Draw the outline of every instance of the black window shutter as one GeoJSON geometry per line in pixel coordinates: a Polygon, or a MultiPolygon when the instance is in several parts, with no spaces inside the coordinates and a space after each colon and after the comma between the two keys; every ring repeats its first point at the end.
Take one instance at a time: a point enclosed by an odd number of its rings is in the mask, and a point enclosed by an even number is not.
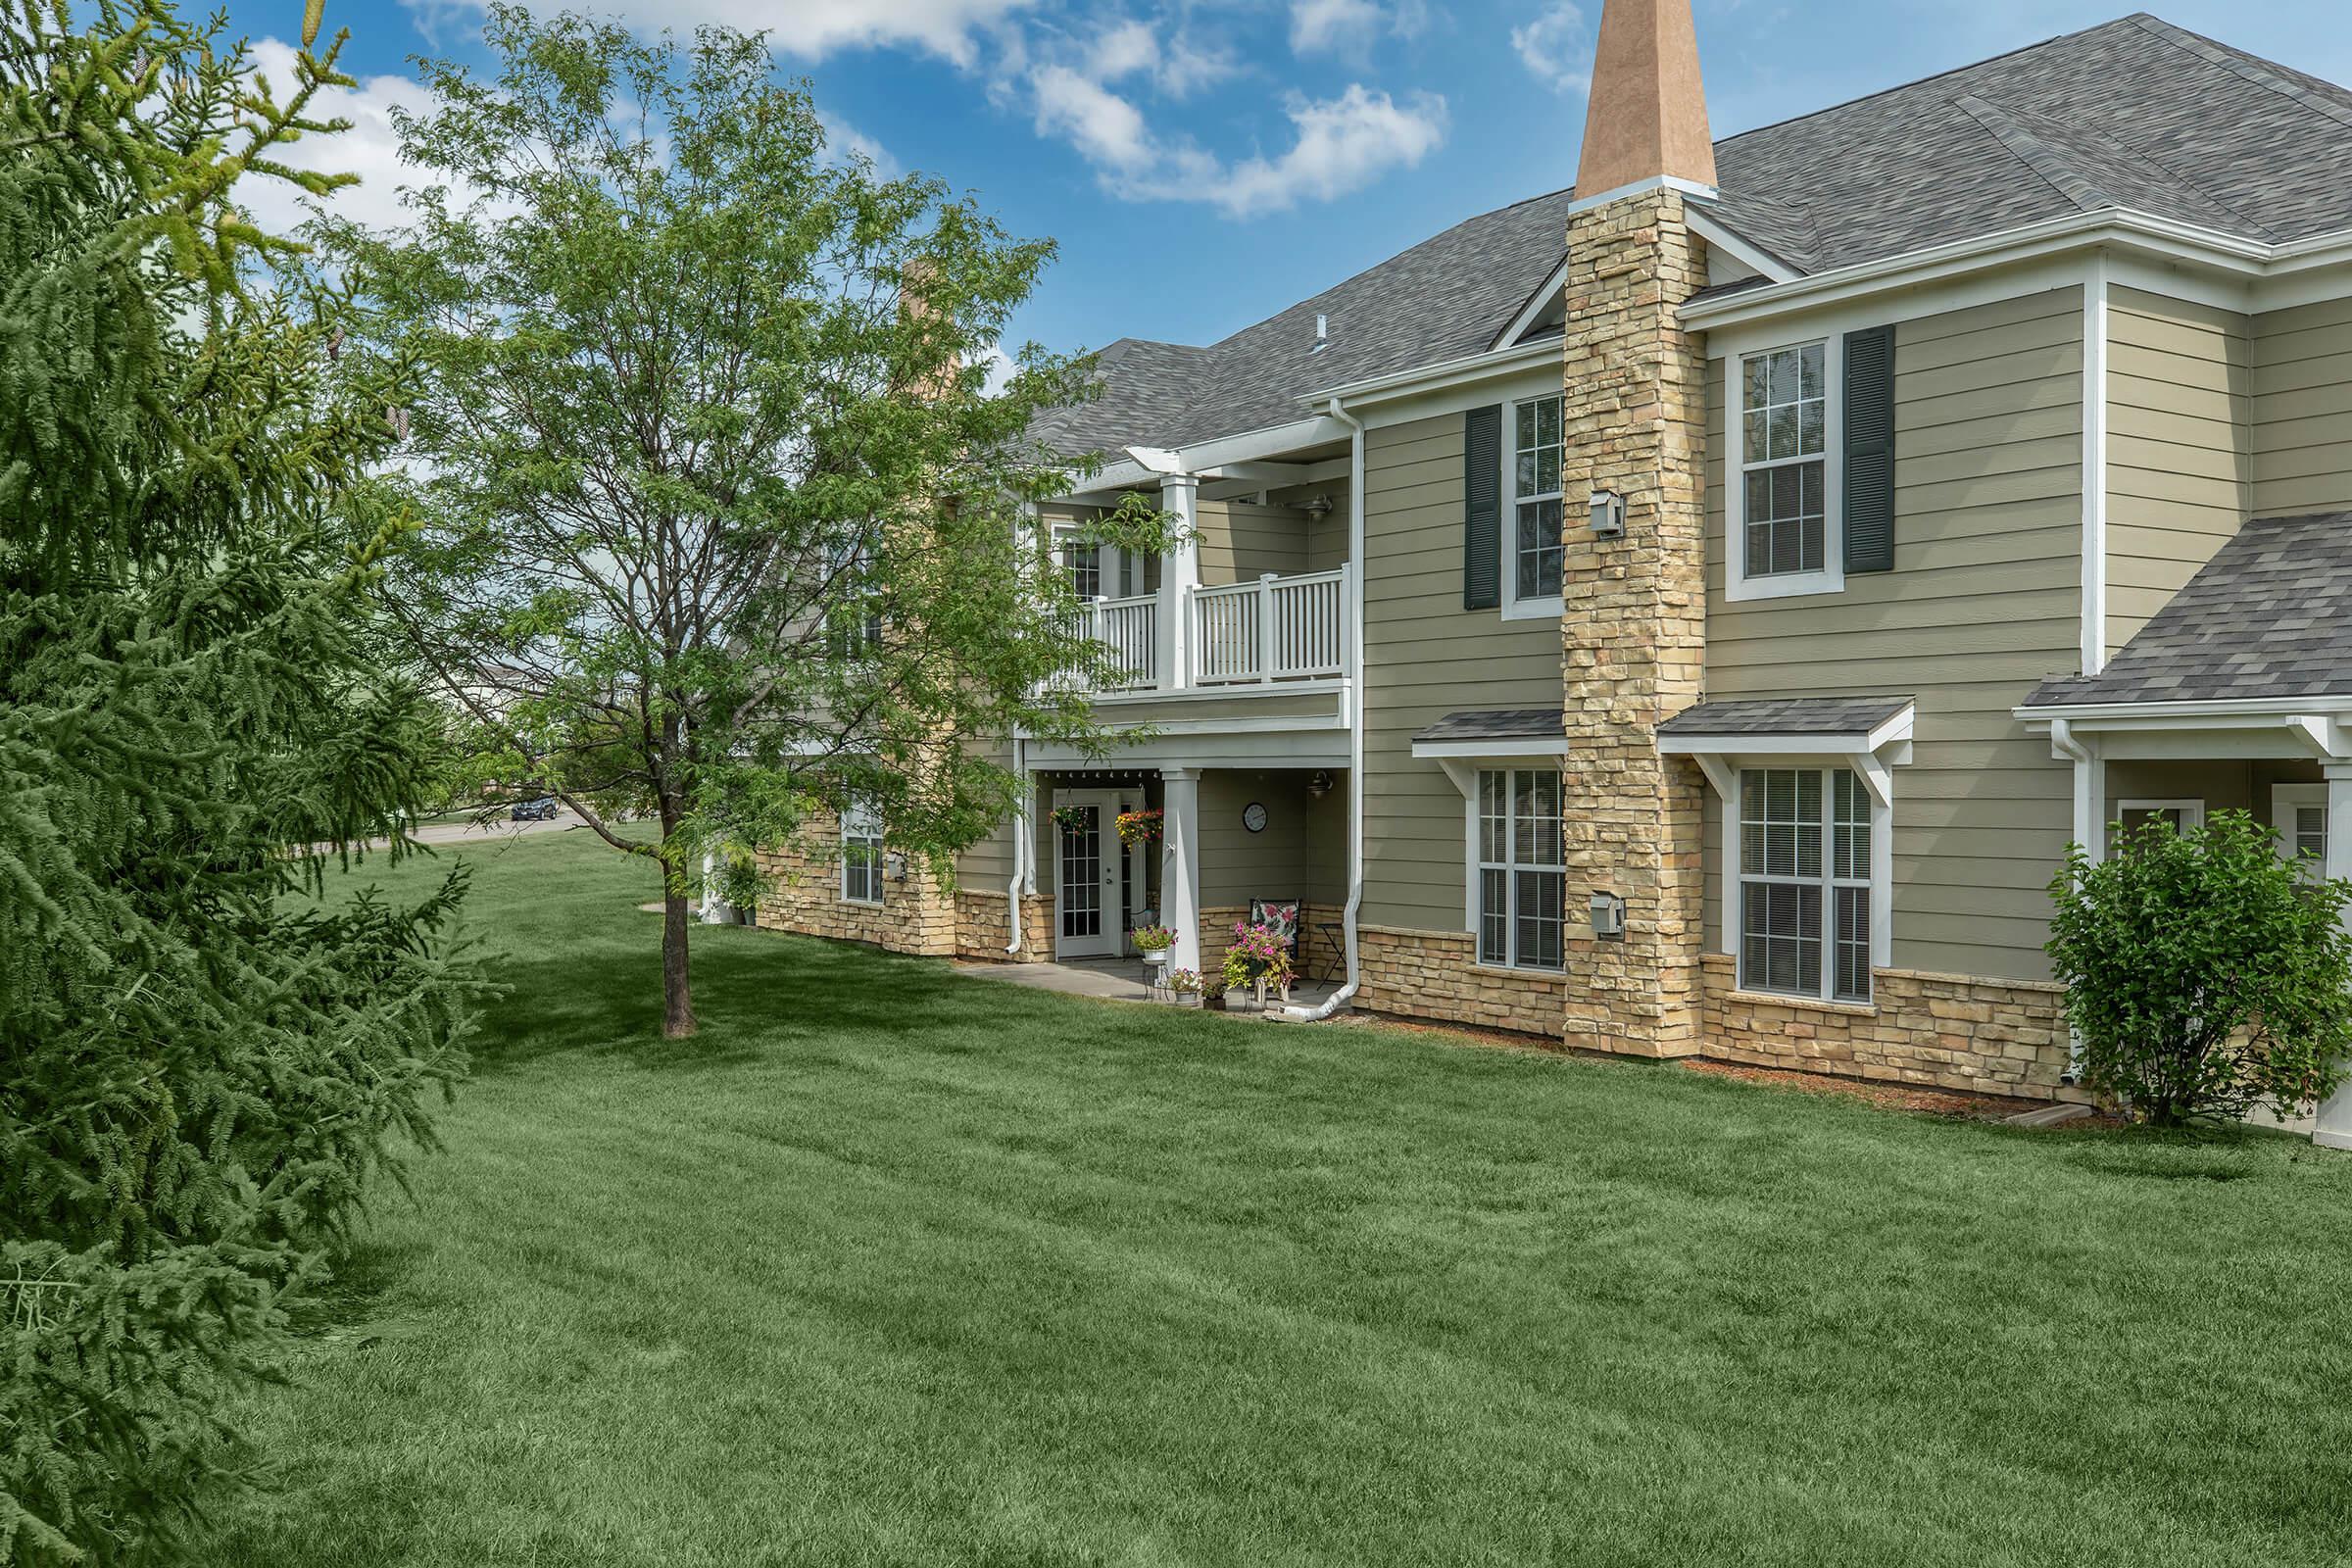
{"type": "Polygon", "coordinates": [[[1891,324],[1849,332],[1845,337],[1843,538],[1844,568],[1847,573],[1886,571],[1894,569],[1894,329],[1891,324]]]}
{"type": "Polygon", "coordinates": [[[1500,405],[1495,405],[1466,410],[1464,431],[1464,553],[1463,603],[1466,610],[1496,609],[1499,605],[1499,560],[1500,405]]]}

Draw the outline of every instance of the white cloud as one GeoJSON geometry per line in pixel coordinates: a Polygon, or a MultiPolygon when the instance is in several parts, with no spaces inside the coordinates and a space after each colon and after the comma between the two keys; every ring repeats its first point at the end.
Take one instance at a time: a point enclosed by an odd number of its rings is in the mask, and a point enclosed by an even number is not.
{"type": "Polygon", "coordinates": [[[1222,191],[1208,197],[1235,217],[1285,210],[1304,199],[1328,200],[1366,186],[1392,167],[1413,167],[1444,140],[1446,117],[1443,98],[1417,93],[1400,105],[1386,94],[1351,83],[1339,99],[1323,101],[1295,100],[1286,111],[1299,133],[1293,147],[1275,159],[1252,158],[1234,167],[1222,191]]]}
{"type": "Polygon", "coordinates": [[[1285,109],[1298,134],[1291,148],[1274,157],[1254,156],[1230,165],[1189,139],[1161,139],[1136,105],[1070,68],[1050,65],[1031,73],[1039,131],[1063,136],[1099,171],[1107,189],[1127,199],[1198,202],[1215,207],[1233,217],[1248,217],[1290,209],[1303,200],[1330,200],[1367,185],[1391,168],[1413,166],[1443,141],[1446,123],[1446,102],[1435,95],[1417,94],[1400,103],[1388,94],[1351,83],[1339,98],[1317,101],[1296,96],[1285,109]]]}
{"type": "Polygon", "coordinates": [[[882,143],[835,114],[819,110],[818,119],[825,135],[828,160],[843,160],[853,154],[865,158],[873,167],[875,172],[884,178],[895,178],[903,168],[882,143]]]}
{"type": "Polygon", "coordinates": [[[1590,85],[1590,57],[1585,20],[1579,8],[1569,0],[1556,0],[1528,24],[1512,28],[1511,43],[1527,69],[1553,91],[1581,93],[1590,85]]]}
{"type": "Polygon", "coordinates": [[[1427,24],[1428,15],[1425,0],[1391,0],[1387,5],[1375,0],[1291,0],[1290,45],[1297,54],[1331,53],[1362,58],[1383,33],[1408,38],[1417,36],[1427,24]]]}
{"type": "Polygon", "coordinates": [[[765,29],[779,48],[815,61],[841,49],[911,45],[966,67],[978,58],[974,34],[1026,7],[1031,0],[788,0],[780,7],[771,0],[672,0],[662,11],[663,24],[684,27],[711,21],[750,30],[765,29]]]}
{"type": "MultiPolygon", "coordinates": [[[[277,161],[302,172],[358,174],[360,183],[338,189],[318,205],[370,227],[386,227],[402,222],[399,186],[431,182],[424,172],[402,163],[390,113],[396,106],[417,112],[429,107],[430,97],[420,84],[404,76],[380,75],[359,78],[356,87],[323,87],[311,102],[312,118],[349,121],[352,128],[332,137],[311,136],[273,153],[277,161]]],[[[306,195],[297,186],[280,179],[249,174],[236,185],[237,196],[265,232],[287,233],[310,218],[306,195]]],[[[254,61],[282,99],[296,81],[296,49],[272,37],[254,43],[254,61]]]]}

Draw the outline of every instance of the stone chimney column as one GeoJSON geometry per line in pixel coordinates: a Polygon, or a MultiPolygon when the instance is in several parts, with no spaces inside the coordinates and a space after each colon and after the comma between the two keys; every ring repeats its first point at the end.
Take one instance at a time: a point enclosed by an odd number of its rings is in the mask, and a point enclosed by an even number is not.
{"type": "Polygon", "coordinates": [[[1704,248],[1686,223],[1686,195],[1711,188],[1714,171],[1688,0],[1609,0],[1602,24],[1576,204],[1567,230],[1563,483],[1567,500],[1563,624],[1564,787],[1571,931],[1565,1044],[1652,1057],[1701,1051],[1703,777],[1692,762],[1659,756],[1655,726],[1703,695],[1705,627],[1704,354],[1702,339],[1682,329],[1675,312],[1704,281],[1704,248]],[[1594,940],[1579,906],[1594,891],[1614,892],[1627,902],[1623,941],[1594,940]],[[1599,489],[1625,497],[1623,536],[1601,540],[1588,529],[1583,504],[1599,489]]]}

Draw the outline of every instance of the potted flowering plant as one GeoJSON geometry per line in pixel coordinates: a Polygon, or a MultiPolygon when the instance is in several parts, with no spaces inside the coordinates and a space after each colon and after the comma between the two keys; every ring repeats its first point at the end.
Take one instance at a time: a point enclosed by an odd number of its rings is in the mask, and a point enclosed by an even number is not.
{"type": "Polygon", "coordinates": [[[1200,1006],[1202,989],[1202,978],[1198,971],[1187,968],[1174,970],[1167,976],[1167,983],[1177,1005],[1200,1006]]]}
{"type": "Polygon", "coordinates": [[[1147,963],[1154,968],[1163,967],[1168,961],[1174,938],[1173,932],[1164,926],[1153,924],[1136,927],[1131,933],[1132,942],[1147,963]]]}
{"type": "Polygon", "coordinates": [[[1114,822],[1122,844],[1136,846],[1157,841],[1162,835],[1163,813],[1160,809],[1140,809],[1118,813],[1114,822]]]}
{"type": "Polygon", "coordinates": [[[1223,972],[1228,992],[1245,985],[1253,989],[1258,1009],[1263,1009],[1269,985],[1278,986],[1282,998],[1287,1001],[1292,975],[1288,945],[1284,937],[1270,927],[1243,922],[1234,923],[1235,942],[1225,951],[1223,972]]]}

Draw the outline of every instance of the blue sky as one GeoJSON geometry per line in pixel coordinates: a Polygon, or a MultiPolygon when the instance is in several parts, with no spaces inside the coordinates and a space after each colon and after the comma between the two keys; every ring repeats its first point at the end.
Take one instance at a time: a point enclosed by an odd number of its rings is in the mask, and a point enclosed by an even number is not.
{"type": "MultiPolygon", "coordinates": [[[[1061,255],[1016,330],[1059,350],[1098,347],[1122,334],[1209,343],[1474,213],[1572,184],[1599,0],[607,0],[593,7],[646,28],[712,22],[770,29],[788,74],[807,77],[831,124],[889,166],[930,171],[977,196],[1017,233],[1055,236],[1061,255]]],[[[1719,135],[1789,117],[2121,15],[2123,0],[1697,0],[1696,21],[1714,128],[1719,135]]],[[[327,25],[351,30],[345,65],[364,80],[340,108],[359,122],[355,135],[305,160],[361,172],[366,189],[347,200],[364,211],[400,178],[383,109],[416,94],[408,58],[419,52],[477,59],[480,13],[464,0],[328,0],[327,25]]],[[[2352,81],[2352,30],[2342,26],[2342,0],[2176,0],[2159,11],[2168,21],[2334,80],[2352,81]]],[[[294,35],[300,0],[227,0],[232,25],[261,40],[294,35]]]]}

